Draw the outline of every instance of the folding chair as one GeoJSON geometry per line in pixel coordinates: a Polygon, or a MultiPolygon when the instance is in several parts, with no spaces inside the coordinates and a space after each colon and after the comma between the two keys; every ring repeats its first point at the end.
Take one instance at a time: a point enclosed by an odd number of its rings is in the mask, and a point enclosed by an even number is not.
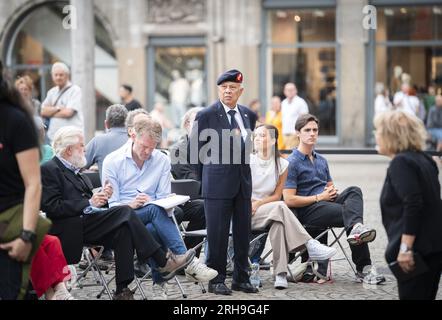
{"type": "MultiPolygon", "coordinates": [[[[134,279],[135,285],[133,288],[129,288],[134,294],[138,288],[139,292],[140,290],[140,294],[143,300],[148,300],[143,288],[142,288],[141,284],[141,280],[139,280],[135,275],[134,279]]],[[[110,272],[110,271],[115,269],[115,263],[113,263],[111,267],[110,267],[104,272],[108,275],[110,272]]],[[[104,287],[97,296],[97,299],[100,299],[101,297],[105,292],[106,291],[104,287]]],[[[107,281],[107,285],[108,285],[115,279],[115,275],[114,275],[107,281]]],[[[150,274],[150,270],[143,278],[148,276],[150,274]]]]}
{"type": "Polygon", "coordinates": [[[112,293],[108,286],[109,282],[105,278],[98,264],[98,261],[100,258],[104,249],[104,246],[94,245],[85,245],[83,249],[83,256],[86,260],[88,264],[85,270],[80,273],[71,287],[77,286],[81,289],[87,286],[92,286],[101,285],[103,288],[99,295],[101,297],[102,293],[106,292],[110,299],[110,300],[114,299],[112,293]],[[92,271],[96,284],[83,284],[82,282],[86,277],[90,270],[92,271]]]}
{"type": "MultiPolygon", "coordinates": [[[[204,228],[204,230],[191,231],[187,232],[183,225],[180,229],[180,226],[177,221],[175,215],[172,215],[172,220],[173,220],[182,240],[184,243],[184,237],[187,236],[194,236],[204,237],[204,240],[201,242],[195,247],[192,249],[197,249],[202,246],[205,242],[207,237],[207,232],[204,228]]],[[[197,282],[201,289],[202,293],[206,293],[207,292],[205,288],[203,283],[199,282],[197,282]]],[[[175,276],[175,279],[180,288],[182,293],[183,293],[183,298],[186,298],[187,296],[181,288],[181,286],[178,279],[175,276]]]]}
{"type": "MultiPolygon", "coordinates": [[[[313,230],[321,231],[314,239],[318,240],[327,235],[328,232],[330,231],[334,238],[331,243],[327,244],[332,247],[336,242],[344,256],[344,258],[338,259],[330,259],[330,263],[333,261],[337,261],[345,259],[347,261],[356,276],[357,273],[352,263],[340,241],[340,239],[345,233],[345,228],[338,232],[334,230],[338,227],[328,227],[326,228],[308,225],[303,225],[306,230],[310,233],[312,229],[313,230]]],[[[290,265],[297,260],[301,255],[305,253],[307,249],[305,248],[295,253],[293,258],[289,262],[290,265]]],[[[289,267],[288,269],[289,273],[292,279],[295,279],[289,267]]]]}

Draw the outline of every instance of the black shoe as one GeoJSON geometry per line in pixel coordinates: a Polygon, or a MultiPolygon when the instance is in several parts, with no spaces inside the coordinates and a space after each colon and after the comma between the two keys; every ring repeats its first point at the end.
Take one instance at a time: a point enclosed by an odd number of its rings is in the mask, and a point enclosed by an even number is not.
{"type": "Polygon", "coordinates": [[[113,254],[111,249],[105,249],[102,253],[101,257],[100,255],[100,260],[102,260],[108,262],[113,262],[114,260],[113,254]]]}
{"type": "Polygon", "coordinates": [[[147,264],[141,263],[137,260],[134,264],[134,272],[137,277],[140,278],[144,277],[147,273],[151,271],[150,267],[147,264]]]}
{"type": "Polygon", "coordinates": [[[235,282],[232,282],[232,290],[237,291],[241,291],[247,293],[258,293],[259,291],[258,289],[253,286],[248,282],[239,283],[235,282]]]}
{"type": "Polygon", "coordinates": [[[211,294],[212,293],[219,295],[231,295],[232,293],[232,291],[223,283],[210,283],[209,281],[208,290],[211,294]]]}
{"type": "MultiPolygon", "coordinates": [[[[96,264],[101,271],[105,271],[109,269],[110,266],[109,263],[99,260],[95,262],[97,263],[96,264]]],[[[86,260],[82,260],[78,265],[78,267],[82,270],[86,270],[89,265],[88,261],[86,260]]]]}
{"type": "Polygon", "coordinates": [[[134,294],[130,289],[126,288],[124,288],[123,291],[118,294],[114,294],[113,296],[113,300],[134,300],[134,294]]]}

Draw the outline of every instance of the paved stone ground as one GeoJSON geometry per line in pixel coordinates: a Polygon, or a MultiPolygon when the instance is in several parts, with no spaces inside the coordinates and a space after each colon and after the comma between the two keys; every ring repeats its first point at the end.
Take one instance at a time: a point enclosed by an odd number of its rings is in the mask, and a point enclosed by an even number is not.
{"type": "MultiPolygon", "coordinates": [[[[324,284],[289,283],[289,288],[285,290],[274,290],[272,276],[269,271],[260,270],[260,275],[263,281],[263,287],[258,294],[253,295],[235,292],[232,296],[218,296],[208,293],[203,294],[199,286],[189,282],[182,276],[178,276],[188,296],[186,300],[246,300],[250,299],[259,300],[285,300],[289,299],[308,300],[393,300],[398,298],[396,282],[388,269],[383,256],[387,241],[386,235],[382,224],[379,203],[379,197],[389,160],[380,156],[328,156],[332,177],[338,189],[343,190],[348,186],[357,185],[364,191],[364,197],[365,223],[377,229],[377,239],[370,246],[372,260],[380,273],[384,273],[387,279],[385,284],[374,286],[356,283],[351,269],[346,260],[342,260],[343,254],[339,251],[331,265],[332,273],[332,282],[324,284]]],[[[96,299],[99,288],[95,286],[81,289],[74,288],[72,293],[77,299],[91,300],[96,299]]],[[[148,299],[162,299],[166,298],[158,288],[152,288],[152,282],[148,281],[142,284],[148,299]]],[[[178,300],[183,298],[173,280],[168,283],[167,300],[178,300]]],[[[442,280],[438,294],[437,299],[442,301],[442,280]]],[[[347,253],[350,253],[347,242],[343,239],[342,243],[347,253]]],[[[92,276],[88,276],[87,281],[92,282],[92,276]]],[[[135,298],[140,299],[141,297],[138,293],[135,298]]],[[[442,182],[442,174],[438,177],[442,182]]],[[[226,282],[230,286],[230,278],[226,282]]],[[[112,282],[111,289],[115,288],[112,282]]],[[[101,299],[107,299],[106,295],[101,299]]]]}

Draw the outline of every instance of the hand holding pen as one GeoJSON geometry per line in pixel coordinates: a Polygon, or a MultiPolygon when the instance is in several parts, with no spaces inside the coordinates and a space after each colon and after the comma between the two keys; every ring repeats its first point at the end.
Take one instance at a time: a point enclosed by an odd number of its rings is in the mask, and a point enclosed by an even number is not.
{"type": "Polygon", "coordinates": [[[134,209],[137,209],[143,206],[145,203],[150,201],[150,197],[146,194],[141,191],[141,190],[137,188],[136,191],[137,191],[137,195],[134,200],[130,203],[129,204],[130,207],[134,209]]]}

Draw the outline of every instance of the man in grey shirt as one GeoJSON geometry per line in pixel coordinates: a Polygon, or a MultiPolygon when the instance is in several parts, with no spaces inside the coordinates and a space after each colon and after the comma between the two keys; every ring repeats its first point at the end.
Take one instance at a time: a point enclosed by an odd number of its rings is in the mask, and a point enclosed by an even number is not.
{"type": "Polygon", "coordinates": [[[97,162],[99,170],[100,176],[101,179],[102,165],[104,160],[107,155],[121,147],[128,141],[128,137],[125,125],[125,123],[128,112],[125,106],[117,104],[107,108],[106,113],[105,128],[106,126],[107,131],[106,133],[95,137],[86,145],[86,155],[87,163],[86,168],[88,168],[97,162]]]}

